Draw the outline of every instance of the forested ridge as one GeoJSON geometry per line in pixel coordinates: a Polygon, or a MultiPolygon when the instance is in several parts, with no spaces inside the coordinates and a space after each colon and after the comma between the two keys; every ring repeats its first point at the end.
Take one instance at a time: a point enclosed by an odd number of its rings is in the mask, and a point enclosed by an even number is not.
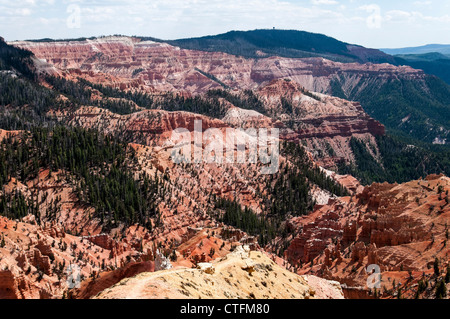
{"type": "Polygon", "coordinates": [[[412,138],[416,141],[430,144],[437,138],[448,139],[450,127],[450,86],[440,79],[433,76],[425,76],[423,80],[395,78],[385,81],[381,79],[374,79],[372,85],[366,85],[365,81],[361,81],[350,93],[342,90],[345,80],[337,78],[331,82],[331,93],[339,97],[360,102],[366,112],[387,127],[389,133],[406,138],[412,138]]]}
{"type": "MultiPolygon", "coordinates": [[[[340,174],[350,174],[356,177],[365,185],[375,182],[404,183],[416,179],[423,178],[430,174],[441,174],[450,175],[450,151],[442,146],[437,152],[430,148],[425,148],[412,145],[407,143],[400,138],[393,136],[387,135],[375,137],[378,144],[369,146],[378,149],[380,157],[376,159],[372,156],[367,148],[367,143],[356,138],[352,138],[350,142],[350,146],[355,157],[356,162],[349,166],[342,164],[338,165],[340,174]]],[[[438,149],[437,145],[434,149],[438,149]]]]}
{"type": "MultiPolygon", "coordinates": [[[[221,198],[215,198],[215,208],[223,211],[223,214],[218,216],[219,220],[228,225],[239,228],[252,235],[257,237],[261,246],[267,245],[278,235],[284,232],[284,227],[283,222],[290,217],[300,216],[309,214],[313,209],[315,204],[311,194],[312,187],[316,185],[336,196],[344,196],[348,195],[348,191],[341,185],[337,183],[329,177],[318,167],[314,167],[303,147],[297,144],[289,142],[284,142],[281,146],[281,153],[289,160],[289,164],[281,166],[278,173],[267,177],[267,183],[263,187],[267,194],[262,196],[265,200],[263,205],[266,211],[264,213],[258,214],[247,207],[241,206],[236,200],[232,201],[221,198]]],[[[262,194],[261,188],[258,192],[262,194]]]]}
{"type": "MultiPolygon", "coordinates": [[[[254,110],[266,115],[266,111],[263,104],[255,94],[250,90],[244,90],[242,94],[235,94],[231,93],[227,90],[221,89],[213,89],[208,91],[204,96],[185,97],[177,94],[168,93],[162,96],[154,97],[148,94],[140,92],[123,91],[115,88],[89,82],[83,79],[79,79],[80,84],[99,91],[107,98],[119,98],[131,101],[140,107],[147,109],[159,109],[167,111],[183,111],[190,112],[216,118],[223,118],[226,114],[226,107],[219,101],[223,98],[238,108],[254,110]]],[[[99,106],[112,110],[111,108],[100,105],[99,106]]]]}
{"type": "Polygon", "coordinates": [[[37,77],[34,71],[34,64],[32,60],[33,54],[29,51],[13,47],[8,45],[3,41],[0,40],[0,70],[13,70],[18,72],[28,79],[35,80],[37,77]]]}
{"type": "Polygon", "coordinates": [[[304,148],[300,145],[290,142],[284,142],[281,146],[281,153],[291,163],[282,165],[281,166],[278,173],[270,176],[266,187],[271,198],[268,204],[271,216],[279,216],[284,219],[287,215],[296,216],[306,215],[313,210],[315,204],[311,195],[311,188],[315,185],[335,196],[344,196],[348,195],[348,191],[341,185],[336,182],[326,175],[319,167],[314,165],[309,158],[304,148]]]}
{"type": "MultiPolygon", "coordinates": [[[[263,29],[248,31],[231,31],[223,34],[201,37],[166,41],[156,40],[186,49],[195,50],[217,52],[222,52],[234,55],[257,59],[262,57],[271,56],[280,56],[290,58],[298,58],[323,57],[334,61],[345,62],[366,62],[368,61],[382,63],[396,61],[393,57],[383,53],[374,51],[371,55],[364,57],[359,56],[350,50],[348,44],[322,34],[313,33],[295,30],[263,29]]],[[[142,37],[141,39],[145,40],[148,38],[142,37]]]]}
{"type": "MultiPolygon", "coordinates": [[[[51,129],[36,128],[29,132],[24,132],[21,140],[5,139],[0,146],[0,184],[5,185],[13,178],[23,183],[35,179],[42,168],[65,175],[67,181],[71,184],[80,200],[96,208],[96,217],[101,218],[106,226],[122,222],[128,225],[136,223],[149,226],[149,217],[155,217],[158,213],[156,206],[160,180],[145,176],[139,181],[134,179],[131,168],[133,155],[131,150],[124,144],[110,137],[104,136],[96,132],[77,128],[69,128],[62,126],[57,126],[51,129]]],[[[15,210],[14,201],[10,207],[6,203],[15,198],[3,195],[1,201],[0,214],[13,218],[23,218],[23,209],[15,210]]],[[[28,211],[37,214],[36,210],[31,205],[28,211]]]]}
{"type": "Polygon", "coordinates": [[[223,211],[223,215],[215,216],[225,224],[235,227],[242,230],[250,235],[257,237],[260,245],[265,246],[266,245],[277,236],[277,232],[279,225],[277,225],[273,218],[269,218],[266,214],[259,215],[247,207],[243,207],[236,201],[232,201],[222,198],[218,198],[215,203],[215,209],[223,211]]]}

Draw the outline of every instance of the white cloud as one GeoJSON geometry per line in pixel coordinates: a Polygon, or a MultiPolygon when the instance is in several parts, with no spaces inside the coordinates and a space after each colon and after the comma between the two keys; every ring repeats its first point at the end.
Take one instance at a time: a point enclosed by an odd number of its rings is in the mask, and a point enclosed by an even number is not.
{"type": "Polygon", "coordinates": [[[332,5],[337,4],[340,2],[333,0],[311,0],[312,4],[317,5],[332,5]]]}
{"type": "Polygon", "coordinates": [[[413,5],[418,6],[430,6],[432,3],[432,1],[415,1],[413,4],[413,5]]]}

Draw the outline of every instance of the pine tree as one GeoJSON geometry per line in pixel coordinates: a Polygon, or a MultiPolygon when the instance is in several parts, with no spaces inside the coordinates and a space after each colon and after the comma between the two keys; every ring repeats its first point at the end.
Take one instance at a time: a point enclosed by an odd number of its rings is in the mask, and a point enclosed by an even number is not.
{"type": "Polygon", "coordinates": [[[436,256],[433,267],[434,269],[434,273],[437,278],[440,275],[439,262],[438,258],[436,256]]]}
{"type": "Polygon", "coordinates": [[[442,299],[446,297],[447,293],[447,289],[444,281],[442,280],[440,280],[436,287],[436,299],[442,299]]]}
{"type": "Polygon", "coordinates": [[[450,283],[450,265],[448,265],[447,268],[447,270],[445,278],[445,283],[450,283]]]}

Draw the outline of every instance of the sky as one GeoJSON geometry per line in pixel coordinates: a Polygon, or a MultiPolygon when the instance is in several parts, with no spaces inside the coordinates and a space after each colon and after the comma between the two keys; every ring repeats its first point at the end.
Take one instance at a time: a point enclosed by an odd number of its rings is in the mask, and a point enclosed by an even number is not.
{"type": "Polygon", "coordinates": [[[394,48],[423,45],[433,43],[450,44],[450,0],[381,0],[217,0],[83,0],[0,0],[0,35],[8,41],[47,38],[59,39],[119,34],[126,35],[150,36],[162,39],[176,39],[218,34],[233,30],[276,29],[293,29],[325,34],[345,42],[373,48],[394,48]]]}

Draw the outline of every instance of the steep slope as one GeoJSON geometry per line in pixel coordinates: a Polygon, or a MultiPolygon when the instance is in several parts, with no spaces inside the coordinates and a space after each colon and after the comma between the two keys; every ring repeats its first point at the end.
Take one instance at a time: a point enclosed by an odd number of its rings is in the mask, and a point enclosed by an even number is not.
{"type": "MultiPolygon", "coordinates": [[[[41,172],[36,180],[31,180],[24,184],[14,178],[2,188],[0,200],[1,204],[0,213],[8,217],[0,217],[0,237],[2,242],[0,246],[0,278],[0,298],[15,299],[40,299],[61,298],[69,287],[68,277],[73,273],[75,278],[79,275],[82,281],[110,268],[120,266],[120,260],[131,259],[140,259],[141,255],[138,251],[119,242],[106,235],[100,236],[102,226],[99,221],[88,219],[95,210],[92,206],[82,205],[72,185],[63,172],[57,172],[51,173],[47,170],[41,172]],[[22,218],[14,218],[10,215],[14,210],[14,201],[6,201],[7,196],[15,196],[18,203],[23,195],[23,201],[28,203],[35,202],[39,207],[39,213],[29,214],[22,218]],[[9,212],[5,210],[5,206],[10,206],[9,212]]],[[[16,204],[15,211],[19,210],[20,205],[16,204]]]]}
{"type": "Polygon", "coordinates": [[[433,295],[435,286],[446,272],[450,254],[448,246],[448,227],[450,215],[450,208],[448,200],[448,193],[450,186],[449,178],[442,176],[429,176],[424,180],[414,181],[398,185],[376,184],[366,188],[355,197],[338,199],[318,208],[309,216],[291,219],[286,226],[295,229],[296,234],[289,243],[285,256],[299,274],[314,274],[346,284],[349,289],[343,289],[348,296],[368,297],[367,279],[369,275],[365,269],[373,263],[381,268],[381,287],[378,287],[378,296],[385,298],[396,297],[400,288],[403,297],[412,298],[417,292],[417,284],[420,280],[429,282],[428,290],[419,292],[420,297],[428,298],[433,295]],[[438,259],[439,276],[431,267],[438,259]]]}
{"type": "Polygon", "coordinates": [[[447,144],[450,121],[449,115],[450,101],[450,86],[437,77],[425,75],[414,79],[407,77],[399,76],[384,78],[376,78],[354,77],[350,83],[346,77],[341,75],[333,78],[330,88],[333,95],[361,102],[367,113],[381,122],[394,132],[430,143],[442,143],[447,144]]]}
{"type": "Polygon", "coordinates": [[[416,69],[420,69],[424,70],[427,74],[431,74],[436,76],[442,79],[448,84],[450,84],[450,55],[445,55],[440,53],[434,52],[429,53],[421,54],[413,54],[397,55],[395,56],[402,64],[411,66],[416,69]]]}
{"type": "Polygon", "coordinates": [[[288,129],[282,133],[282,138],[289,141],[302,142],[305,147],[324,168],[335,168],[337,163],[350,163],[354,161],[353,153],[350,146],[351,137],[358,137],[362,139],[371,141],[376,145],[375,136],[384,135],[385,131],[384,126],[371,118],[365,113],[360,104],[318,93],[309,92],[295,82],[285,79],[273,81],[266,85],[262,85],[257,92],[268,113],[275,119],[284,124],[288,129]]]}
{"type": "Polygon", "coordinates": [[[0,37],[0,70],[16,70],[21,73],[25,76],[30,78],[34,78],[34,70],[32,59],[32,53],[26,50],[15,48],[6,44],[3,38],[0,37]]]}
{"type": "Polygon", "coordinates": [[[349,140],[349,147],[354,157],[354,160],[351,165],[346,166],[338,164],[340,173],[350,174],[356,177],[364,184],[369,185],[373,182],[380,182],[401,183],[425,177],[429,175],[443,172],[447,174],[450,172],[450,162],[449,151],[439,145],[435,152],[406,143],[399,139],[391,136],[385,136],[377,135],[374,140],[369,140],[355,136],[349,140]]]}

